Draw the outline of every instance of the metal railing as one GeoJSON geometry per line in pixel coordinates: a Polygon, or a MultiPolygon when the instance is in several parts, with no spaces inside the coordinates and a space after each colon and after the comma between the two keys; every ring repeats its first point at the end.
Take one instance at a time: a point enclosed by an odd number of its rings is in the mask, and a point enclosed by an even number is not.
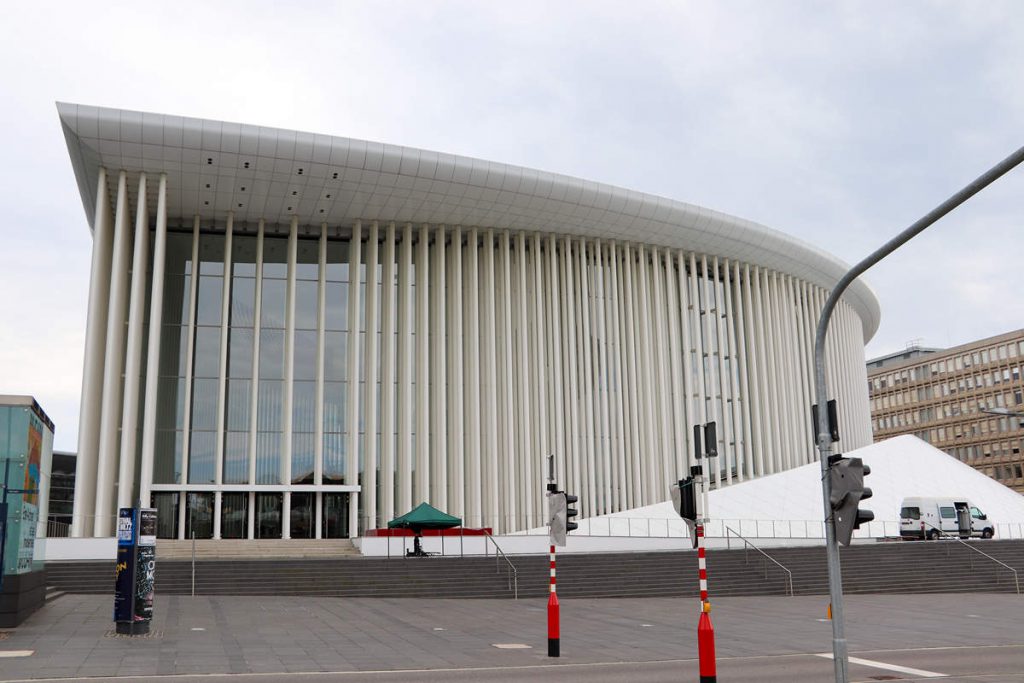
{"type": "Polygon", "coordinates": [[[747,549],[751,548],[760,554],[764,559],[762,560],[765,571],[765,579],[768,580],[768,565],[765,560],[769,561],[781,569],[786,573],[787,583],[787,594],[793,597],[793,589],[792,572],[787,568],[730,527],[725,527],[726,532],[727,548],[729,543],[730,536],[734,536],[744,542],[744,551],[745,563],[748,563],[747,554],[747,549]]]}
{"type": "MultiPolygon", "coordinates": [[[[1021,594],[1018,571],[1004,562],[986,553],[970,544],[965,542],[958,534],[954,535],[934,525],[922,520],[923,524],[938,532],[940,537],[952,540],[990,560],[1013,574],[1016,593],[1021,594]]],[[[974,568],[974,556],[969,554],[970,560],[970,566],[973,571],[974,568]]],[[[998,568],[996,571],[996,578],[997,584],[999,579],[998,568]]],[[[947,545],[947,557],[949,553],[947,545]]]]}
{"type": "MultiPolygon", "coordinates": [[[[509,558],[500,547],[491,534],[487,533],[484,537],[495,545],[496,570],[499,574],[501,570],[500,562],[503,558],[508,567],[507,572],[509,583],[509,589],[513,591],[514,599],[518,599],[518,574],[517,569],[509,558]]],[[[485,556],[487,553],[487,546],[485,542],[485,556]]]]}

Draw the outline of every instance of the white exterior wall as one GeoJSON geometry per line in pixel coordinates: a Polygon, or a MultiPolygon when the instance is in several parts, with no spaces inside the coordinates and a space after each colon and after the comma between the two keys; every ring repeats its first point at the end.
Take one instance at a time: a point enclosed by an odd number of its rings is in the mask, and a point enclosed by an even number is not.
{"type": "MultiPolygon", "coordinates": [[[[579,495],[583,516],[611,513],[665,500],[671,482],[685,474],[692,461],[692,426],[716,419],[720,454],[712,474],[719,486],[807,464],[815,458],[808,410],[812,402],[810,336],[826,294],[823,289],[785,273],[706,254],[653,246],[469,226],[446,226],[368,221],[370,227],[317,225],[310,238],[350,238],[348,367],[366,363],[368,385],[348,384],[347,421],[352,426],[364,415],[366,438],[347,430],[347,485],[328,490],[350,492],[350,532],[380,526],[425,499],[471,524],[506,531],[542,526],[546,455],[555,454],[558,484],[579,495]],[[366,296],[368,340],[359,344],[360,296],[366,296]],[[358,285],[360,261],[369,265],[365,293],[358,285]],[[381,487],[358,502],[360,466],[362,487],[381,487]],[[383,284],[375,284],[380,262],[383,284]]],[[[115,479],[140,471],[133,459],[144,453],[142,472],[152,475],[152,426],[143,430],[138,450],[128,441],[118,450],[118,427],[153,419],[152,383],[146,383],[146,415],[137,415],[139,385],[131,381],[121,401],[121,375],[135,376],[143,357],[151,374],[156,350],[141,348],[139,293],[134,287],[128,307],[130,215],[150,216],[129,204],[122,174],[113,212],[101,205],[93,279],[94,299],[108,289],[113,306],[90,305],[87,395],[103,398],[103,411],[83,425],[83,485],[95,488],[94,506],[76,505],[76,535],[108,534],[116,493],[123,504],[131,498],[115,479]],[[128,353],[124,353],[124,322],[130,322],[128,353]],[[102,459],[92,452],[94,439],[105,448],[102,459]]],[[[829,388],[840,407],[841,451],[871,443],[861,318],[841,301],[827,340],[829,388]]],[[[322,491],[323,448],[317,443],[314,485],[290,485],[292,346],[294,335],[294,272],[289,272],[281,486],[223,484],[142,486],[142,491],[280,491],[285,494],[284,537],[292,491],[322,491]]],[[[293,222],[286,227],[292,271],[298,235],[310,233],[293,222]]],[[[323,419],[323,349],[319,349],[317,417],[323,419]]],[[[231,240],[231,216],[203,227],[231,240]]],[[[193,329],[195,291],[186,318],[193,329]]],[[[162,205],[152,222],[166,223],[162,205]]],[[[324,303],[318,303],[322,341],[324,303]]],[[[221,406],[226,368],[221,362],[221,406]]],[[[188,471],[186,432],[183,482],[188,471]]],[[[223,295],[225,310],[229,303],[228,278],[223,295]]]]}

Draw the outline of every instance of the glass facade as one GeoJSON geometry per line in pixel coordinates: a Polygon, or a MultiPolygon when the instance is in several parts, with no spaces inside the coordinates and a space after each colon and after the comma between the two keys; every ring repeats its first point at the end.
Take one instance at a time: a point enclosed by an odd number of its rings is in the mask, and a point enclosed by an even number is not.
{"type": "Polygon", "coordinates": [[[349,256],[348,239],[310,234],[295,237],[293,266],[289,268],[289,236],[240,230],[227,239],[225,232],[171,230],[168,234],[158,399],[159,404],[152,503],[159,508],[160,538],[281,538],[286,530],[291,538],[316,538],[317,512],[322,507],[321,523],[330,523],[331,538],[349,536],[346,495],[294,490],[289,486],[346,485],[346,473],[349,256]],[[291,432],[286,435],[286,383],[291,380],[291,432]],[[317,476],[317,450],[322,450],[322,476],[317,476]],[[317,425],[318,405],[322,400],[323,422],[317,425]],[[216,490],[186,490],[195,486],[205,486],[216,490]],[[291,490],[286,513],[284,491],[291,490]],[[321,250],[327,263],[321,274],[321,250]],[[179,525],[179,508],[185,522],[179,525]]]}

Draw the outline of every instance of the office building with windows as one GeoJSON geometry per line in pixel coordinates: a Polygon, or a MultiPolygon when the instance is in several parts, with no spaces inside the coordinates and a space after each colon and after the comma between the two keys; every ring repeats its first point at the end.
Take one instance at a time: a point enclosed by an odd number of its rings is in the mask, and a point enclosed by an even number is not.
{"type": "MultiPolygon", "coordinates": [[[[811,422],[811,335],[827,290],[846,266],[812,246],[760,225],[693,205],[551,173],[393,145],[229,123],[59,103],[58,112],[93,237],[92,263],[72,533],[79,536],[111,536],[116,508],[141,501],[159,508],[159,535],[172,538],[324,538],[358,535],[425,501],[474,525],[510,532],[544,524],[545,456],[554,454],[558,484],[579,496],[584,517],[664,501],[693,460],[692,425],[717,421],[719,455],[710,468],[717,486],[798,466],[814,459],[811,422]]],[[[857,281],[839,304],[828,341],[830,388],[839,401],[844,446],[851,448],[871,443],[863,348],[878,326],[879,305],[867,286],[857,281]]]]}
{"type": "Polygon", "coordinates": [[[1006,485],[1024,494],[1024,380],[1021,375],[1024,367],[1024,328],[948,349],[911,349],[868,361],[868,375],[873,431],[876,441],[903,434],[913,434],[1006,485]]]}

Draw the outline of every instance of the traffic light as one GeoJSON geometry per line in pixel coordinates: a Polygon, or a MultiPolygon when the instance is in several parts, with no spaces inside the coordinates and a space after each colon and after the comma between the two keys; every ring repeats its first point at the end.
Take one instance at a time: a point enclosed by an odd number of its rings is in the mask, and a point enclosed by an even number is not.
{"type": "Polygon", "coordinates": [[[689,530],[692,542],[696,548],[696,537],[695,532],[697,515],[696,510],[696,491],[693,477],[679,480],[671,489],[671,493],[674,509],[683,519],[689,530]]]}
{"type": "Polygon", "coordinates": [[[548,492],[549,514],[548,519],[550,543],[554,545],[565,546],[567,533],[578,528],[578,524],[570,520],[578,515],[578,511],[569,506],[578,503],[578,497],[559,491],[548,492]]]}
{"type": "Polygon", "coordinates": [[[566,511],[566,523],[565,527],[567,532],[575,530],[578,528],[578,524],[571,519],[578,516],[578,510],[572,507],[574,505],[578,502],[578,497],[574,495],[562,492],[565,499],[566,511]]]}
{"type": "Polygon", "coordinates": [[[871,510],[859,510],[860,502],[872,496],[872,490],[864,486],[864,477],[870,474],[870,468],[862,463],[862,458],[848,458],[837,455],[832,457],[829,472],[831,486],[830,501],[837,540],[844,545],[850,545],[853,531],[862,524],[874,520],[874,514],[871,510]]]}

